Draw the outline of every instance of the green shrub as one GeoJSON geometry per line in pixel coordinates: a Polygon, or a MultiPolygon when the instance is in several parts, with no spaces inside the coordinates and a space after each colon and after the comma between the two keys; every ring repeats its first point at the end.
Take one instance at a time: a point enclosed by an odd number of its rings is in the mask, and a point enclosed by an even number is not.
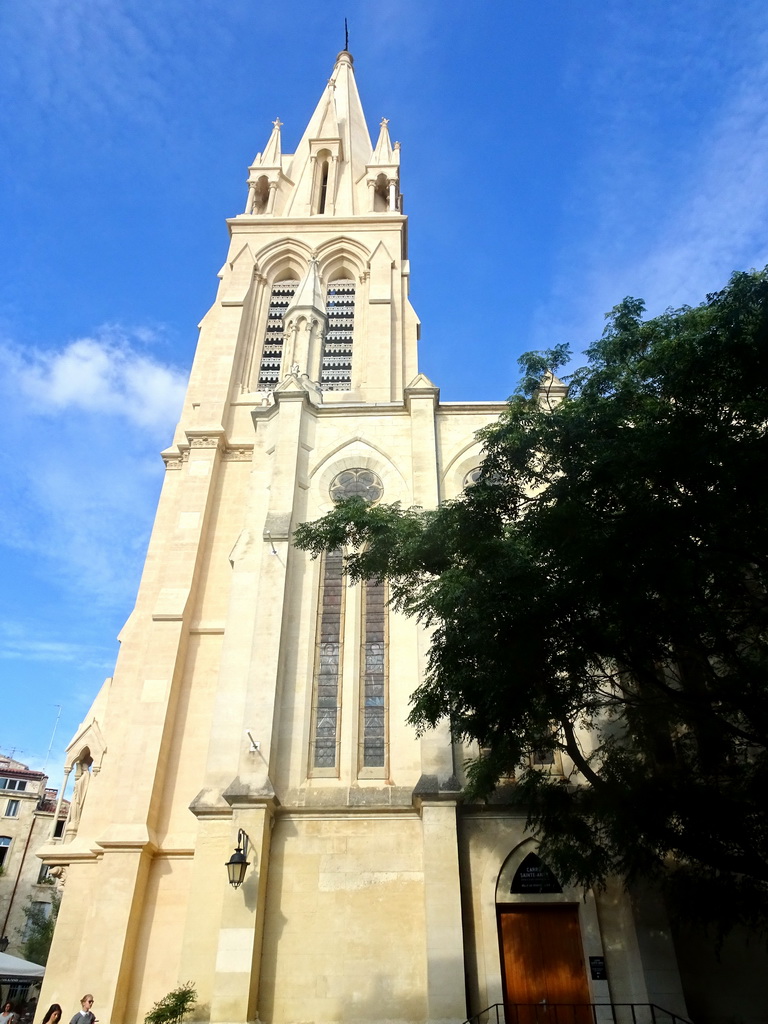
{"type": "Polygon", "coordinates": [[[152,1009],[144,1017],[145,1024],[179,1024],[195,1003],[197,995],[194,983],[190,981],[173,990],[153,1005],[152,1009]]]}

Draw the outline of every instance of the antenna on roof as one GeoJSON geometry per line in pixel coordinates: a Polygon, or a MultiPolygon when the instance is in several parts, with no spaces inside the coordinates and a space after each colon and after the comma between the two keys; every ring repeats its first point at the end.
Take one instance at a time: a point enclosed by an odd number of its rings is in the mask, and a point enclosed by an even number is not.
{"type": "Polygon", "coordinates": [[[345,17],[344,21],[345,29],[345,45],[344,47],[345,51],[348,51],[349,37],[347,20],[345,17]]]}
{"type": "Polygon", "coordinates": [[[58,711],[54,725],[48,749],[46,756],[45,763],[43,767],[43,771],[46,771],[58,725],[61,715],[62,709],[62,705],[53,705],[58,708],[58,711]]]}

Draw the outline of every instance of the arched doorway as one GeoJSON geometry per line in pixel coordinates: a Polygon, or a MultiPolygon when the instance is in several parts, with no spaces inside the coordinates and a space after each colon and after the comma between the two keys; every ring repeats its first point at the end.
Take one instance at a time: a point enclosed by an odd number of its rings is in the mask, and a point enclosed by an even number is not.
{"type": "Polygon", "coordinates": [[[497,896],[497,915],[506,1024],[592,1024],[591,997],[581,933],[580,904],[568,898],[556,878],[535,853],[529,852],[523,859],[505,867],[500,875],[497,896]]]}

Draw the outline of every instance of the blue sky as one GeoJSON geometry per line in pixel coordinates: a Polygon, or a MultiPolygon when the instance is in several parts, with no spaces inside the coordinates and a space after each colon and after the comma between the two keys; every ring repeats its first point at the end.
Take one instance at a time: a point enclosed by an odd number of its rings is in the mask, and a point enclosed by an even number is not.
{"type": "Polygon", "coordinates": [[[59,706],[62,712],[48,767],[58,785],[63,750],[115,660],[117,633],[131,610],[162,476],[159,452],[170,441],[202,316],[211,303],[228,242],[224,219],[244,209],[246,169],[280,115],[285,151],[292,151],[330,74],[347,15],[358,83],[372,134],[384,114],[402,147],[402,185],[410,221],[411,298],[422,321],[421,366],[449,400],[504,398],[514,388],[518,353],[566,340],[578,351],[601,333],[604,312],[627,294],[645,297],[650,312],[699,300],[725,283],[731,271],[768,263],[768,6],[762,1],[551,0],[546,4],[507,0],[355,0],[269,4],[255,0],[6,0],[0,10],[0,394],[4,441],[0,454],[0,671],[3,680],[0,750],[42,768],[59,706]]]}

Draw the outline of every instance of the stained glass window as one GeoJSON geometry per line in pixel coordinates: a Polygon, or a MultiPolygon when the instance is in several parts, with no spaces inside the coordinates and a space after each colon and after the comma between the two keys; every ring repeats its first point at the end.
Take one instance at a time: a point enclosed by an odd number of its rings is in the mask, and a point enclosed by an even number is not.
{"type": "Polygon", "coordinates": [[[387,717],[387,622],[386,583],[368,579],[364,584],[362,618],[360,737],[360,768],[384,768],[386,764],[387,717]]]}
{"type": "Polygon", "coordinates": [[[330,496],[333,501],[339,501],[346,498],[355,497],[360,497],[373,504],[383,496],[383,487],[380,479],[373,471],[366,469],[350,469],[342,472],[335,477],[330,486],[330,496]]]}
{"type": "Polygon", "coordinates": [[[340,711],[341,664],[343,645],[343,617],[345,594],[345,584],[343,572],[343,554],[341,549],[324,554],[321,572],[321,586],[318,613],[313,705],[312,744],[310,763],[311,769],[335,769],[337,765],[340,711]]]}
{"type": "MultiPolygon", "coordinates": [[[[482,467],[476,467],[465,475],[462,485],[464,489],[475,486],[481,481],[483,474],[482,467]]],[[[496,475],[490,475],[485,477],[485,484],[499,485],[503,483],[502,477],[496,475]]]]}

